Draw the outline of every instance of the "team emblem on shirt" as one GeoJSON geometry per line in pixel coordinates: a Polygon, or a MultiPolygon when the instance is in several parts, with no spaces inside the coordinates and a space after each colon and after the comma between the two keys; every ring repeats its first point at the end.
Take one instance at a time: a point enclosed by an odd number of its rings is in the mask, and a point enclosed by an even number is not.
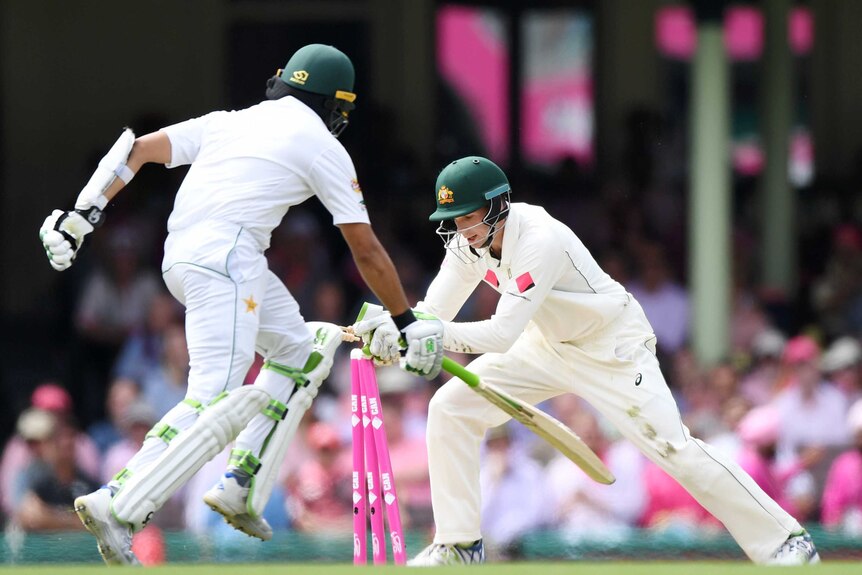
{"type": "Polygon", "coordinates": [[[454,203],[453,191],[444,185],[439,188],[438,194],[438,203],[441,204],[454,203]]]}
{"type": "Polygon", "coordinates": [[[305,85],[306,81],[308,80],[309,74],[306,70],[298,70],[293,72],[290,81],[300,85],[305,85]]]}
{"type": "Polygon", "coordinates": [[[253,295],[249,295],[248,298],[242,300],[246,305],[246,313],[255,313],[256,308],[260,304],[253,299],[253,295]]]}
{"type": "Polygon", "coordinates": [[[516,284],[520,293],[523,293],[535,286],[535,284],[529,272],[527,272],[515,278],[516,284]]]}

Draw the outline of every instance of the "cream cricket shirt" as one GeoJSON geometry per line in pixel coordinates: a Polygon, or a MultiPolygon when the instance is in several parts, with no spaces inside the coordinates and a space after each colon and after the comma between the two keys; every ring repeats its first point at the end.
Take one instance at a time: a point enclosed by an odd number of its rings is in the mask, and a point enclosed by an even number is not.
{"type": "Polygon", "coordinates": [[[192,164],[176,196],[174,208],[169,218],[163,272],[178,262],[191,262],[227,274],[229,253],[261,253],[269,247],[272,231],[281,221],[290,207],[316,195],[332,215],[334,224],[369,222],[352,160],[340,142],[329,133],[319,116],[292,96],[273,101],[267,101],[240,111],[218,111],[161,129],[171,140],[172,156],[169,167],[192,164]]]}
{"type": "Polygon", "coordinates": [[[434,314],[445,321],[444,348],[467,353],[506,352],[529,324],[533,322],[548,341],[555,342],[577,341],[588,338],[604,328],[620,315],[630,298],[623,287],[602,270],[584,245],[568,227],[551,217],[543,208],[523,203],[512,203],[505,225],[501,261],[487,254],[473,264],[464,263],[448,251],[438,274],[429,287],[424,301],[417,305],[418,309],[434,314]],[[496,310],[490,319],[474,322],[451,322],[480,281],[484,281],[501,294],[496,310]]]}

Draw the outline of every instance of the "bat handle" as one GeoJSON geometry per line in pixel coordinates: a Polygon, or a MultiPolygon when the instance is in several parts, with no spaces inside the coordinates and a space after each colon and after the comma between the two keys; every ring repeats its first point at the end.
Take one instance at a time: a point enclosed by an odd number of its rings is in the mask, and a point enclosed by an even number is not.
{"type": "Polygon", "coordinates": [[[448,373],[464,381],[468,385],[473,388],[478,387],[480,382],[479,377],[448,357],[443,357],[442,369],[448,373]]]}

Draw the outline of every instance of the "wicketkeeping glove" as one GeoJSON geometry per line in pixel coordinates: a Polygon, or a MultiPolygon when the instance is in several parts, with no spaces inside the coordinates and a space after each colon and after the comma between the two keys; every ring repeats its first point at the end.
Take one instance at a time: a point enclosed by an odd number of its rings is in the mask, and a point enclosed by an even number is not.
{"type": "Polygon", "coordinates": [[[364,344],[368,347],[368,351],[372,356],[377,364],[392,364],[400,358],[401,341],[400,341],[401,333],[392,321],[390,313],[378,305],[365,303],[359,315],[358,320],[352,327],[353,333],[361,337],[364,344]]]}
{"type": "Polygon", "coordinates": [[[62,271],[69,268],[73,263],[78,252],[83,245],[85,237],[101,224],[104,218],[102,213],[96,206],[86,210],[78,210],[70,211],[54,210],[51,215],[46,218],[40,229],[39,236],[51,265],[56,271],[62,271]]]}
{"type": "Polygon", "coordinates": [[[404,339],[407,345],[407,352],[400,362],[401,367],[406,371],[424,376],[428,380],[434,379],[441,371],[444,351],[443,344],[443,323],[432,315],[413,311],[418,320],[410,324],[402,330],[404,339]]]}

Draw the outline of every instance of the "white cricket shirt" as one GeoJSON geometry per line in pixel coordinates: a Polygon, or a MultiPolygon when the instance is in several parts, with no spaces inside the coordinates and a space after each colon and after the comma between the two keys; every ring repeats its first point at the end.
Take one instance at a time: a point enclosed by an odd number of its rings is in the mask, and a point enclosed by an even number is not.
{"type": "Polygon", "coordinates": [[[163,128],[171,142],[172,156],[168,167],[192,164],[177,193],[173,210],[169,218],[163,270],[178,262],[189,261],[223,272],[227,255],[238,245],[262,254],[269,246],[272,230],[279,225],[289,208],[315,195],[332,215],[334,224],[369,222],[353,162],[341,143],[330,133],[318,115],[295,98],[289,96],[278,100],[264,102],[239,111],[219,111],[163,128]]]}
{"type": "Polygon", "coordinates": [[[625,289],[601,269],[588,250],[570,228],[550,216],[543,208],[523,203],[512,203],[505,223],[501,260],[497,260],[487,253],[475,263],[465,263],[447,251],[439,272],[430,285],[425,298],[417,307],[444,320],[444,347],[449,350],[468,353],[506,352],[521,334],[529,322],[533,322],[548,341],[555,342],[573,342],[590,337],[606,327],[621,314],[631,298],[625,289]],[[474,322],[451,322],[480,281],[484,281],[501,294],[496,310],[490,319],[474,322]]]}

